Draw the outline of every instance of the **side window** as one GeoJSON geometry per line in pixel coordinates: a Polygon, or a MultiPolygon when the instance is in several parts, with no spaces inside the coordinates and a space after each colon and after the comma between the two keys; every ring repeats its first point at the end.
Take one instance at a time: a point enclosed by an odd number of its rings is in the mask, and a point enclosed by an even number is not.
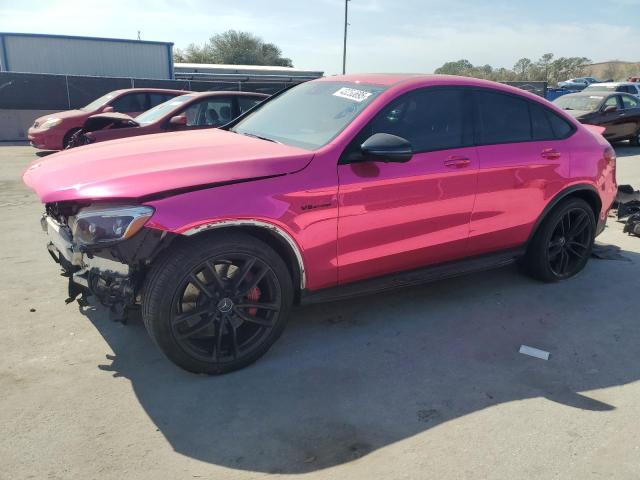
{"type": "Polygon", "coordinates": [[[546,110],[549,120],[551,124],[554,135],[556,139],[563,139],[569,136],[573,132],[574,128],[571,124],[554,113],[548,110],[546,110]]]}
{"type": "Polygon", "coordinates": [[[622,100],[623,106],[624,109],[637,108],[639,104],[639,103],[635,98],[628,96],[624,95],[626,96],[622,96],[622,100]]]}
{"type": "Polygon", "coordinates": [[[221,126],[229,122],[232,118],[232,99],[228,97],[217,97],[219,98],[206,99],[202,101],[194,103],[182,112],[187,116],[187,126],[211,126],[216,127],[221,126]]]}
{"type": "Polygon", "coordinates": [[[171,99],[175,97],[176,96],[171,94],[157,93],[150,93],[148,94],[149,98],[149,108],[152,108],[171,99]]]}
{"type": "Polygon", "coordinates": [[[131,94],[126,94],[111,102],[111,106],[113,107],[115,112],[124,113],[142,112],[148,109],[147,102],[147,93],[129,93],[131,94]]]}
{"type": "Polygon", "coordinates": [[[494,144],[518,142],[531,140],[531,124],[529,116],[528,101],[509,95],[485,91],[478,91],[474,93],[477,109],[477,122],[478,144],[494,144]]]}
{"type": "Polygon", "coordinates": [[[617,97],[618,96],[612,96],[608,98],[607,98],[603,105],[602,109],[603,109],[610,106],[614,106],[617,108],[619,108],[617,97]]]}
{"type": "Polygon", "coordinates": [[[248,97],[242,97],[237,97],[239,109],[239,113],[243,113],[258,104],[263,100],[262,98],[248,97]]]}
{"type": "Polygon", "coordinates": [[[532,134],[533,140],[545,140],[554,139],[556,136],[553,130],[550,117],[546,109],[538,105],[533,104],[529,104],[531,117],[532,134]]]}

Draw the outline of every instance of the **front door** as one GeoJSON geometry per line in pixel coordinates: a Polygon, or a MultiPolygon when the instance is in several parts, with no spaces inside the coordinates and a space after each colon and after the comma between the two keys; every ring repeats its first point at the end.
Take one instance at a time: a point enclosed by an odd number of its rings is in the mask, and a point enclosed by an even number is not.
{"type": "Polygon", "coordinates": [[[471,111],[468,91],[460,88],[432,88],[413,91],[403,95],[382,109],[370,123],[360,132],[343,153],[338,166],[339,188],[338,253],[338,272],[339,284],[384,274],[417,268],[426,265],[444,262],[465,256],[471,214],[475,197],[478,162],[472,140],[471,111]],[[411,143],[414,155],[407,163],[391,163],[364,161],[359,157],[359,146],[374,133],[388,133],[405,138],[411,143]]]}

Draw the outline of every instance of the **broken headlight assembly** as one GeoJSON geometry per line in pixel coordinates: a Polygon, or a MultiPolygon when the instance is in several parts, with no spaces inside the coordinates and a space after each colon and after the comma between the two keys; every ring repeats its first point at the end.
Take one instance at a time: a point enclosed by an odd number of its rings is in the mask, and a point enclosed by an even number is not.
{"type": "Polygon", "coordinates": [[[75,216],[69,219],[69,224],[75,243],[82,245],[92,245],[117,242],[130,238],[140,231],[144,225],[154,213],[154,208],[139,205],[137,206],[92,206],[81,209],[75,216]]]}

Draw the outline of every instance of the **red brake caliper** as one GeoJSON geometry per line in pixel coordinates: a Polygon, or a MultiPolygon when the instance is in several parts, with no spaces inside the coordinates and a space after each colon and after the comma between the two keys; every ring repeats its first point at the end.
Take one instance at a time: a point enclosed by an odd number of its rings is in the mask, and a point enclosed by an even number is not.
{"type": "MultiPolygon", "coordinates": [[[[261,290],[256,286],[255,285],[247,294],[247,299],[251,302],[253,303],[258,301],[261,295],[261,290]]],[[[257,312],[257,308],[251,308],[247,310],[250,315],[255,316],[257,312]]],[[[251,274],[247,275],[249,276],[248,280],[250,281],[252,276],[251,274]]]]}

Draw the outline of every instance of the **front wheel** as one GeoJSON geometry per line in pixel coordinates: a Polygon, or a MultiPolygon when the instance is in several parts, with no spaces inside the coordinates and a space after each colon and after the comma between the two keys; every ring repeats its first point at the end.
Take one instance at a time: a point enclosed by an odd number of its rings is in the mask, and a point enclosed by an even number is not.
{"type": "Polygon", "coordinates": [[[585,266],[590,256],[595,236],[596,225],[594,212],[587,202],[579,198],[571,198],[563,202],[552,210],[543,221],[534,236],[527,250],[524,260],[524,265],[529,274],[542,281],[552,282],[569,278],[581,271],[585,266]]]}
{"type": "Polygon", "coordinates": [[[188,241],[168,252],[149,273],[143,293],[142,306],[143,319],[148,332],[168,358],[184,369],[195,373],[220,374],[243,368],[261,357],[280,336],[287,322],[293,299],[293,285],[286,266],[280,256],[268,245],[250,236],[237,233],[226,234],[222,233],[188,241]]]}

